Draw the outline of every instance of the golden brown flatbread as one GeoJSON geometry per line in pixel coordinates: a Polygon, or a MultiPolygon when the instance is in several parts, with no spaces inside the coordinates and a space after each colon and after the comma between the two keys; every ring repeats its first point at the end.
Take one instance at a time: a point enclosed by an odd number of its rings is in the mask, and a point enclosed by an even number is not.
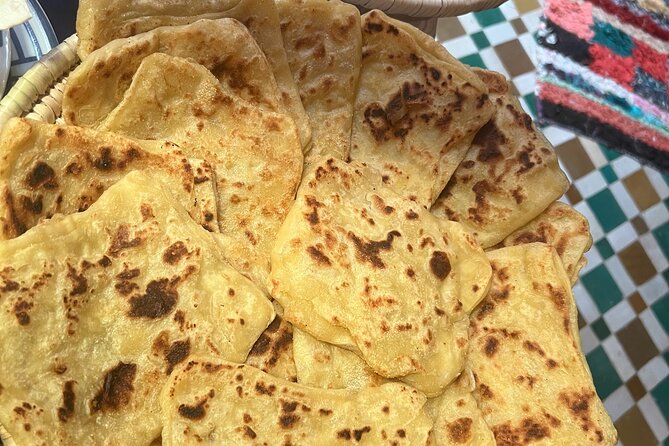
{"type": "Polygon", "coordinates": [[[469,369],[465,369],[458,379],[446,388],[444,393],[434,398],[429,399],[425,407],[429,415],[433,418],[434,422],[432,433],[432,444],[442,446],[497,446],[493,434],[483,418],[481,411],[473,394],[475,387],[474,379],[472,373],[469,369]]]}
{"type": "Polygon", "coordinates": [[[162,437],[164,446],[211,444],[262,444],[273,446],[292,444],[318,445],[354,443],[364,445],[392,444],[401,445],[426,445],[432,422],[423,409],[425,396],[410,387],[394,383],[378,387],[353,390],[327,390],[302,386],[279,379],[247,365],[239,365],[221,361],[193,360],[176,370],[161,396],[161,403],[164,427],[162,437]]]}
{"type": "MultiPolygon", "coordinates": [[[[202,19],[212,19],[229,18],[236,19],[246,27],[266,56],[280,90],[281,103],[295,121],[298,127],[302,144],[306,148],[311,138],[311,128],[292,77],[283,45],[278,14],[273,0],[172,0],[168,2],[157,0],[81,0],[77,16],[77,33],[79,37],[78,53],[85,65],[91,53],[116,39],[125,38],[166,26],[187,25],[202,19]]],[[[239,43],[228,39],[229,29],[218,35],[207,35],[205,40],[197,39],[189,40],[187,45],[183,40],[177,46],[184,49],[189,49],[193,54],[178,53],[173,55],[184,57],[197,57],[197,53],[206,54],[224,63],[226,56],[236,57],[236,52],[240,50],[240,59],[245,60],[244,55],[249,53],[239,43]],[[221,40],[228,40],[228,44],[218,45],[221,40]]],[[[248,39],[244,38],[243,45],[249,45],[248,39]]],[[[231,76],[237,74],[233,69],[231,76]]]]}
{"type": "Polygon", "coordinates": [[[276,112],[284,110],[279,89],[268,61],[247,29],[234,19],[214,20],[201,20],[187,25],[163,27],[135,36],[113,41],[86,59],[69,74],[63,98],[63,117],[67,123],[86,127],[97,126],[121,101],[143,59],[151,54],[160,53],[187,58],[204,66],[212,72],[220,82],[244,99],[254,102],[258,106],[276,112]]]}
{"type": "Polygon", "coordinates": [[[419,205],[401,197],[383,184],[377,173],[359,163],[347,163],[330,158],[314,165],[312,171],[305,176],[296,200],[278,234],[272,253],[271,294],[284,307],[284,317],[298,328],[320,340],[353,350],[361,356],[377,374],[390,378],[397,377],[430,395],[438,394],[461,371],[467,342],[466,331],[467,315],[485,293],[489,282],[490,270],[486,257],[467,232],[457,223],[437,219],[419,205]]]}
{"type": "Polygon", "coordinates": [[[263,333],[259,337],[251,349],[247,358],[245,364],[258,368],[264,372],[291,382],[297,382],[297,377],[296,366],[293,355],[294,333],[293,326],[282,317],[284,311],[275,300],[273,303],[276,313],[276,317],[263,333]]]}
{"type": "Polygon", "coordinates": [[[215,172],[218,200],[218,221],[221,232],[219,241],[229,262],[241,272],[249,276],[259,285],[265,287],[269,271],[269,255],[277,232],[294,200],[295,192],[300,181],[303,162],[299,137],[293,120],[286,115],[270,112],[240,98],[220,83],[206,68],[183,59],[158,53],[145,57],[122,101],[100,126],[104,129],[140,139],[168,140],[177,143],[187,155],[208,160],[215,172]]]}
{"type": "MultiPolygon", "coordinates": [[[[55,125],[22,118],[12,118],[5,126],[0,134],[0,193],[2,197],[0,204],[0,240],[16,237],[40,222],[57,214],[69,214],[86,210],[109,187],[130,171],[139,170],[149,170],[169,184],[178,200],[184,205],[199,224],[207,225],[206,209],[196,206],[197,201],[205,202],[213,193],[211,184],[203,183],[196,185],[192,162],[201,164],[202,160],[187,159],[182,151],[172,144],[153,141],[138,142],[109,133],[76,127],[55,125]]],[[[207,207],[211,210],[211,202],[207,207]]]]}
{"type": "Polygon", "coordinates": [[[337,0],[280,0],[276,2],[280,18],[283,40],[289,64],[303,104],[312,126],[312,137],[311,150],[307,153],[305,162],[309,164],[320,156],[332,156],[339,159],[347,159],[349,155],[353,109],[361,61],[361,44],[360,13],[356,7],[337,0]]]}
{"type": "Polygon", "coordinates": [[[581,350],[575,302],[571,292],[570,282],[559,257],[552,247],[541,242],[510,247],[488,252],[493,269],[493,281],[488,295],[472,316],[470,331],[471,337],[467,363],[474,373],[477,387],[475,395],[487,424],[492,428],[497,444],[516,444],[523,439],[533,445],[571,444],[576,445],[616,445],[616,430],[596,392],[586,360],[581,350]]]}
{"type": "Polygon", "coordinates": [[[348,350],[323,342],[296,328],[293,332],[293,352],[298,382],[303,385],[331,389],[351,389],[378,386],[389,381],[374,372],[359,356],[348,350]]]}
{"type": "Polygon", "coordinates": [[[592,247],[592,237],[587,219],[572,207],[560,202],[554,202],[545,211],[533,220],[504,239],[502,246],[509,246],[537,242],[547,243],[555,248],[573,285],[578,279],[579,272],[587,261],[583,255],[592,247]]]}
{"type": "Polygon", "coordinates": [[[390,18],[379,11],[372,11],[362,16],[362,64],[354,114],[351,147],[351,158],[368,164],[381,172],[384,183],[401,194],[429,208],[439,195],[467,151],[474,135],[491,117],[493,108],[489,101],[486,86],[470,69],[455,59],[436,41],[408,24],[390,18]]]}
{"type": "Polygon", "coordinates": [[[175,366],[194,355],[206,355],[237,362],[243,361],[254,342],[274,317],[272,305],[255,285],[228,266],[211,235],[192,220],[170,189],[144,171],[135,171],[110,187],[88,210],[43,223],[19,237],[0,243],[0,371],[0,423],[7,428],[18,444],[62,444],[149,445],[161,432],[159,393],[175,366]]]}
{"type": "Polygon", "coordinates": [[[472,233],[483,248],[489,248],[500,242],[512,232],[529,222],[563,194],[568,189],[568,179],[558,166],[557,158],[550,144],[534,125],[529,115],[524,112],[518,100],[509,90],[507,80],[500,74],[483,70],[475,71],[489,87],[491,97],[496,109],[495,116],[477,134],[467,154],[432,209],[433,215],[459,222],[472,233]]]}

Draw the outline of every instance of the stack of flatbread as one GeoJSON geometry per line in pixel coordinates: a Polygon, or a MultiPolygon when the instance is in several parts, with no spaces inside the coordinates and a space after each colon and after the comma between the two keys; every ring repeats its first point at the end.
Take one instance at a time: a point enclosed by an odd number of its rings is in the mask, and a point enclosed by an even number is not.
{"type": "Polygon", "coordinates": [[[617,434],[597,394],[580,345],[572,287],[592,242],[586,218],[558,200],[569,186],[553,150],[523,110],[501,74],[466,67],[425,34],[376,10],[361,16],[356,8],[336,0],[199,0],[195,1],[81,0],[77,21],[81,63],[69,76],[64,94],[62,122],[52,125],[15,117],[0,131],[0,422],[19,445],[172,445],[209,444],[308,445],[357,443],[372,445],[615,445],[617,434]]]}

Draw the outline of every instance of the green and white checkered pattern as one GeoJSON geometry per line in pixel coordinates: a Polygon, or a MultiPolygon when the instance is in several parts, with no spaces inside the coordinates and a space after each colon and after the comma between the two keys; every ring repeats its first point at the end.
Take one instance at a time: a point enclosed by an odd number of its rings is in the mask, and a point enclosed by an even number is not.
{"type": "MultiPolygon", "coordinates": [[[[581,272],[581,278],[573,290],[579,310],[582,343],[598,392],[618,429],[621,443],[627,446],[669,445],[669,285],[669,178],[625,156],[554,126],[543,127],[545,135],[556,148],[562,166],[574,185],[563,199],[587,217],[590,223],[594,244],[587,256],[588,264],[581,272]]],[[[533,32],[538,29],[542,6],[534,0],[513,0],[496,9],[440,20],[436,36],[452,54],[467,64],[498,71],[510,78],[525,109],[535,118],[535,45],[533,32]]]]}

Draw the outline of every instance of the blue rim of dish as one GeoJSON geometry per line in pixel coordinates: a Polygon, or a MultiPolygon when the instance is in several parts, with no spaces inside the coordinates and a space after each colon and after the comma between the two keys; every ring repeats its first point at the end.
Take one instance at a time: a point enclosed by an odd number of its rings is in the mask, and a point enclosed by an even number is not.
{"type": "Polygon", "coordinates": [[[8,79],[5,92],[6,95],[9,90],[26,71],[32,65],[41,58],[59,43],[57,37],[49,20],[41,6],[38,0],[26,0],[32,15],[31,19],[9,30],[11,43],[10,52],[15,54],[12,55],[8,79]]]}
{"type": "MultiPolygon", "coordinates": [[[[36,0],[28,0],[43,27],[51,48],[57,46],[59,42],[51,24],[39,2],[36,0]]],[[[39,50],[39,57],[42,56],[40,48],[35,34],[32,28],[28,22],[26,22],[27,28],[33,42],[39,50]]]]}

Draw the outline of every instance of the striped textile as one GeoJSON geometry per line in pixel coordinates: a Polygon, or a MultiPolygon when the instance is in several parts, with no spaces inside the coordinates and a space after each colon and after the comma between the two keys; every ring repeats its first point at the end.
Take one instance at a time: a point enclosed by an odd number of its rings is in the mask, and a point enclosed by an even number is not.
{"type": "Polygon", "coordinates": [[[669,8],[646,0],[546,0],[541,26],[537,34],[539,46],[537,55],[538,67],[537,95],[539,116],[542,121],[559,125],[600,141],[609,147],[629,154],[664,171],[669,171],[669,8]]]}

